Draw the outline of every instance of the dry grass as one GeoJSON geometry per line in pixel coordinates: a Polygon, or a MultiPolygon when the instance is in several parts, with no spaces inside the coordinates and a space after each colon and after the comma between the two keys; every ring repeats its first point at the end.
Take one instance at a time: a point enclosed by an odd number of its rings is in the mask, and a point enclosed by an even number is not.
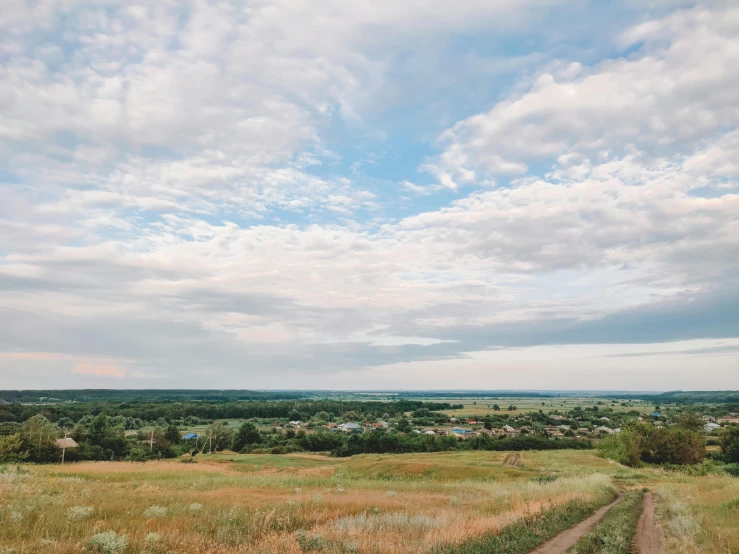
{"type": "Polygon", "coordinates": [[[663,537],[663,550],[665,554],[739,554],[739,479],[719,476],[706,476],[702,477],[679,478],[673,477],[657,487],[658,501],[657,505],[663,537]]]}
{"type": "MultiPolygon", "coordinates": [[[[577,499],[590,500],[611,491],[612,484],[645,478],[666,483],[669,487],[694,486],[692,494],[710,496],[713,484],[703,493],[696,483],[717,478],[693,477],[673,482],[659,472],[637,474],[582,451],[521,453],[517,468],[504,463],[507,453],[463,452],[385,456],[359,456],[342,460],[311,456],[228,455],[202,456],[196,465],[176,462],[122,463],[88,463],[10,468],[0,475],[0,544],[11,551],[61,554],[84,552],[94,535],[100,544],[125,536],[128,552],[156,553],[200,551],[243,554],[316,552],[369,553],[422,553],[439,544],[456,544],[499,529],[523,517],[577,499]],[[555,479],[536,481],[542,474],[555,479]]],[[[736,540],[729,527],[733,511],[729,508],[719,520],[724,539],[736,540]]],[[[690,539],[701,543],[702,530],[690,539]]],[[[720,508],[727,499],[712,503],[720,508]]]]}

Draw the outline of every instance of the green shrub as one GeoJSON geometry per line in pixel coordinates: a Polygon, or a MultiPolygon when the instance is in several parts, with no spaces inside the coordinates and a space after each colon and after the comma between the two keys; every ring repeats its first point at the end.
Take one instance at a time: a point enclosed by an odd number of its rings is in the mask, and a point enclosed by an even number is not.
{"type": "Polygon", "coordinates": [[[149,458],[149,454],[146,450],[142,448],[136,447],[137,448],[132,448],[127,457],[126,456],[126,461],[135,462],[146,462],[149,458]]]}
{"type": "Polygon", "coordinates": [[[601,441],[598,448],[603,456],[632,467],[639,467],[642,463],[669,464],[683,465],[688,464],[700,464],[706,456],[705,439],[697,432],[690,429],[681,427],[669,428],[657,428],[645,423],[633,422],[628,422],[623,427],[620,433],[608,436],[601,441]]]}

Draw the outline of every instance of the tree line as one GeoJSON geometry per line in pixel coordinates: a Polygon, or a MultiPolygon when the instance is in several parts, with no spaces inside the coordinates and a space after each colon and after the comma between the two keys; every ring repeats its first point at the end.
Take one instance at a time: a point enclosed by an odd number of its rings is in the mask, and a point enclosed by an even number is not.
{"type": "Polygon", "coordinates": [[[302,400],[297,401],[281,400],[282,401],[174,402],[125,402],[121,403],[105,402],[49,404],[45,405],[28,405],[14,404],[0,406],[0,422],[23,422],[36,415],[42,415],[52,422],[65,418],[76,422],[86,416],[96,416],[102,413],[128,418],[137,418],[144,421],[155,421],[161,419],[171,422],[189,417],[212,420],[221,419],[284,418],[293,413],[307,420],[322,411],[340,417],[352,412],[357,418],[396,417],[410,411],[425,408],[431,411],[446,410],[462,408],[461,404],[455,405],[445,402],[426,402],[414,400],[401,400],[393,402],[370,401],[302,400]]]}

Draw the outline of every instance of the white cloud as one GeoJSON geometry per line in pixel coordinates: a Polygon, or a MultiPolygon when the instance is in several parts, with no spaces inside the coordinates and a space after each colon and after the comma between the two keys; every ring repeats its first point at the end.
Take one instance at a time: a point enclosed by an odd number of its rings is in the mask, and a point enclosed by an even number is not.
{"type": "MultiPolygon", "coordinates": [[[[403,55],[420,61],[434,48],[453,60],[459,51],[447,45],[484,31],[505,34],[531,25],[552,1],[379,2],[371,5],[325,0],[312,3],[186,4],[175,2],[14,2],[0,8],[0,21],[14,29],[0,51],[0,153],[8,160],[0,216],[0,369],[25,384],[19,368],[44,365],[65,384],[125,375],[126,380],[181,377],[184,383],[235,386],[263,374],[279,380],[293,372],[327,376],[400,362],[439,363],[482,356],[471,353],[512,346],[697,338],[726,336],[737,276],[739,145],[737,10],[695,8],[634,26],[617,35],[622,48],[639,48],[627,57],[589,64],[559,59],[486,112],[463,120],[442,135],[448,149],[424,166],[439,178],[430,186],[398,168],[395,190],[383,190],[389,180],[365,180],[364,170],[384,170],[387,158],[363,148],[366,140],[394,143],[393,129],[372,129],[373,116],[392,105],[396,91],[412,89],[416,81],[403,81],[403,55]],[[360,153],[346,161],[326,145],[332,140],[360,153]],[[662,321],[646,330],[633,321],[662,321]],[[499,173],[516,175],[510,184],[498,179],[499,173]],[[395,198],[399,187],[414,198],[395,198]]],[[[548,58],[536,51],[503,59],[472,51],[463,59],[472,72],[517,71],[548,58]]],[[[430,77],[440,69],[429,61],[419,72],[430,77]]],[[[424,106],[422,117],[439,113],[436,106],[424,106]]]]}
{"type": "Polygon", "coordinates": [[[739,98],[735,93],[739,86],[739,9],[710,10],[698,8],[639,25],[622,34],[624,47],[643,42],[639,51],[624,58],[606,60],[590,68],[575,62],[559,62],[532,79],[527,90],[498,103],[489,111],[458,122],[440,137],[446,148],[439,158],[425,167],[438,175],[440,183],[456,186],[486,179],[493,174],[523,174],[529,161],[555,158],[566,153],[584,154],[594,158],[602,151],[622,154],[632,147],[647,153],[665,153],[734,128],[739,122],[739,98]]]}

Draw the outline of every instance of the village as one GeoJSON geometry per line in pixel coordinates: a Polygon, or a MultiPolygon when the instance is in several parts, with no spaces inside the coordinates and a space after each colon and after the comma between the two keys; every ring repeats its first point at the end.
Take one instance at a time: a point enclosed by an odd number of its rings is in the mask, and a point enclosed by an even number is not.
{"type": "MultiPolygon", "coordinates": [[[[606,415],[601,415],[591,407],[572,411],[568,414],[533,412],[528,414],[476,417],[450,417],[436,413],[411,413],[406,417],[388,421],[383,420],[358,422],[354,421],[323,422],[314,418],[307,421],[294,420],[287,422],[275,422],[261,426],[263,430],[276,434],[301,431],[308,433],[324,430],[343,433],[356,434],[380,430],[431,436],[452,436],[462,440],[485,435],[496,438],[516,438],[522,436],[537,436],[553,439],[577,439],[592,440],[619,433],[622,424],[628,421],[646,422],[656,427],[670,427],[674,425],[673,414],[655,410],[650,413],[642,413],[635,411],[624,413],[610,412],[606,415]],[[429,426],[429,420],[434,420],[434,424],[429,426]]],[[[725,426],[739,424],[739,413],[731,412],[727,415],[720,417],[705,414],[700,416],[702,423],[702,432],[707,435],[714,434],[725,426]]]]}

